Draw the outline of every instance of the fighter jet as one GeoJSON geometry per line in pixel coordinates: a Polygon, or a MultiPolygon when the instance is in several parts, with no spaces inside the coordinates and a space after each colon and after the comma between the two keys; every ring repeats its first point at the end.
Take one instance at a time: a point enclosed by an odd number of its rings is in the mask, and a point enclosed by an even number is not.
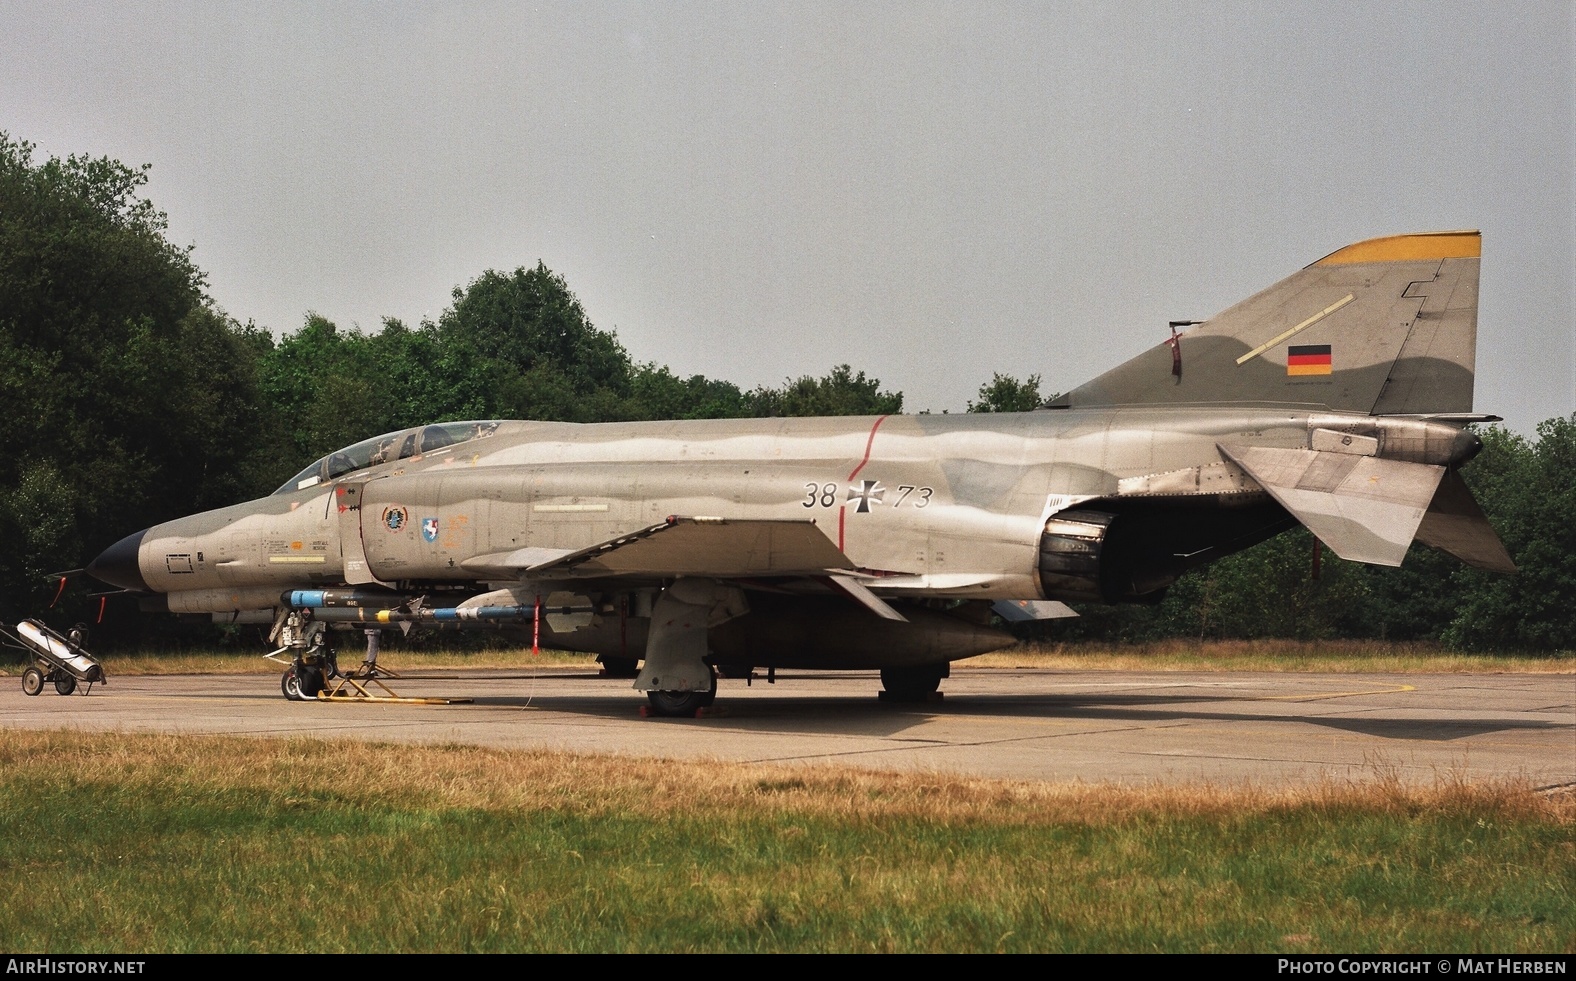
{"type": "Polygon", "coordinates": [[[756,668],[879,669],[886,697],[932,698],[953,662],[1011,644],[998,620],[1068,615],[1067,601],[1154,603],[1182,573],[1302,524],[1341,558],[1396,567],[1416,539],[1476,567],[1512,573],[1515,567],[1457,471],[1482,445],[1466,425],[1498,418],[1472,412],[1481,234],[1460,231],[1378,238],[1345,247],[1030,413],[577,424],[494,420],[442,423],[385,434],[326,455],[263,499],[171,521],[129,535],[93,560],[90,575],[139,594],[144,607],[274,625],[303,651],[286,673],[286,694],[309,697],[324,685],[322,662],[309,656],[325,625],[370,630],[426,624],[505,624],[555,648],[597,653],[608,667],[627,669],[658,714],[692,714],[714,702],[718,676],[756,668]]]}

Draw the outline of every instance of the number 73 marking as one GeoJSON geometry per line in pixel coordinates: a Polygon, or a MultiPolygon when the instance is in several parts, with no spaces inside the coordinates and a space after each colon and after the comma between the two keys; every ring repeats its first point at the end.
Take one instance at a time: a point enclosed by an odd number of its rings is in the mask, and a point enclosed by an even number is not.
{"type": "MultiPolygon", "coordinates": [[[[844,505],[854,505],[857,513],[866,513],[885,503],[888,489],[875,480],[865,480],[857,484],[849,484],[844,499],[844,505]]],[[[800,505],[805,508],[829,508],[837,504],[839,485],[832,482],[824,483],[810,482],[805,484],[806,496],[800,505]]],[[[933,494],[933,487],[907,484],[896,487],[897,496],[891,503],[891,507],[900,507],[907,503],[915,509],[927,507],[933,494]]]]}

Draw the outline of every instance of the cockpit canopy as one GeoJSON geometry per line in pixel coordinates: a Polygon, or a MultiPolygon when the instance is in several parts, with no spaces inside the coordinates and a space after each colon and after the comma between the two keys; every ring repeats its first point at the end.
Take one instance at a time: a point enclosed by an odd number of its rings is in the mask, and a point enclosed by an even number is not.
{"type": "Polygon", "coordinates": [[[499,421],[468,421],[436,424],[384,434],[336,451],[314,462],[277,489],[274,494],[292,493],[373,466],[420,456],[445,447],[491,436],[498,429],[499,421]]]}

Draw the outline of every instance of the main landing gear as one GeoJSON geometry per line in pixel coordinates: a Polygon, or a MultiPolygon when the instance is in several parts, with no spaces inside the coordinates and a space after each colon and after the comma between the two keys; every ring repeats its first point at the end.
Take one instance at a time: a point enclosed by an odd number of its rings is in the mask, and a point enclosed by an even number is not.
{"type": "Polygon", "coordinates": [[[725,620],[744,611],[742,592],[707,580],[680,578],[662,592],[654,604],[644,661],[634,687],[647,693],[649,704],[643,711],[643,715],[692,716],[714,704],[717,686],[716,671],[705,661],[709,620],[725,620]]]}
{"type": "Polygon", "coordinates": [[[710,674],[708,687],[690,691],[647,690],[649,708],[646,714],[662,716],[694,717],[698,712],[711,706],[715,701],[717,690],[717,679],[715,674],[710,674]]]}
{"type": "Polygon", "coordinates": [[[941,700],[942,696],[938,689],[941,681],[950,675],[950,664],[939,664],[883,668],[880,673],[884,690],[879,693],[880,700],[897,703],[921,703],[941,700]]]}

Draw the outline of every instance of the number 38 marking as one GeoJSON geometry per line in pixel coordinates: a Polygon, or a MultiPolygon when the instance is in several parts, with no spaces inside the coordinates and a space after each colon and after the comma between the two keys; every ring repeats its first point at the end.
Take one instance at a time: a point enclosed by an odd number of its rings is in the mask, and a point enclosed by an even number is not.
{"type": "MultiPolygon", "coordinates": [[[[839,485],[835,483],[823,483],[810,482],[805,484],[806,498],[800,502],[803,508],[832,508],[837,502],[839,485]]],[[[911,507],[922,509],[929,504],[934,491],[932,487],[909,485],[900,485],[897,489],[899,497],[892,501],[892,507],[900,507],[908,500],[911,507]]],[[[879,484],[876,484],[877,494],[873,502],[880,502],[879,484]]],[[[861,506],[860,511],[868,510],[866,506],[861,506]]]]}
{"type": "Polygon", "coordinates": [[[829,508],[835,504],[837,495],[837,487],[835,483],[818,484],[813,482],[806,484],[807,496],[801,505],[806,508],[820,507],[829,508]]]}

